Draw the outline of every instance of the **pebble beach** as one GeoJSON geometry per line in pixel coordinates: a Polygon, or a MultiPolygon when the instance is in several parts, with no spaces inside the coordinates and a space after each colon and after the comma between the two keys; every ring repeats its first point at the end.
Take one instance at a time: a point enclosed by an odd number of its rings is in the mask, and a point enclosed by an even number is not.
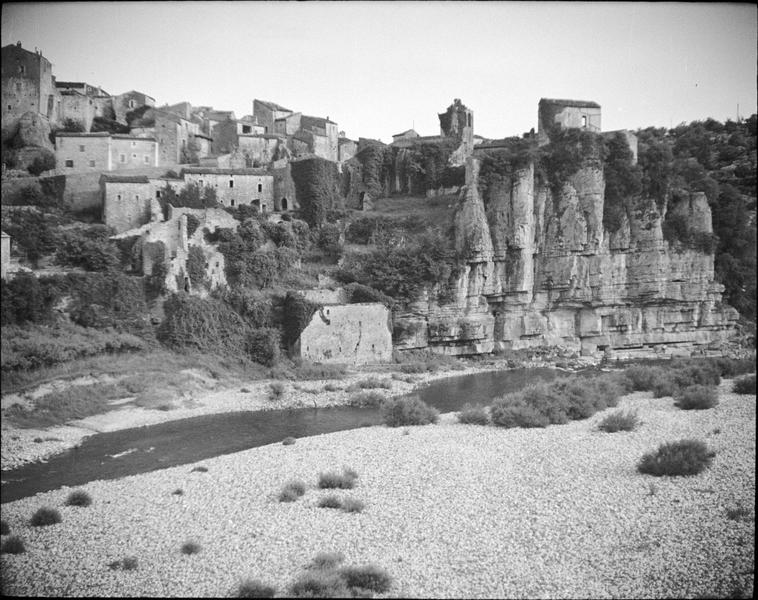
{"type": "Polygon", "coordinates": [[[25,554],[2,554],[2,594],[32,596],[232,596],[242,578],[255,578],[273,585],[281,596],[319,551],[341,551],[347,564],[373,564],[386,570],[394,580],[390,591],[377,597],[572,598],[751,597],[753,592],[755,531],[755,396],[731,394],[731,380],[723,380],[719,389],[720,405],[706,411],[682,411],[668,398],[654,399],[648,391],[624,396],[616,409],[607,409],[588,419],[540,429],[507,429],[458,424],[454,413],[443,415],[437,425],[400,428],[372,427],[300,439],[293,445],[274,444],[192,464],[111,481],[95,481],[80,487],[94,499],[91,507],[66,507],[67,488],[2,505],[3,518],[26,545],[25,554]],[[663,443],[685,438],[702,440],[716,453],[710,468],[692,477],[654,477],[636,472],[639,457],[663,443]],[[359,473],[354,490],[336,490],[337,496],[360,499],[366,506],[359,514],[318,507],[319,499],[333,491],[317,489],[318,474],[348,467],[359,473]],[[609,434],[599,431],[596,424],[611,410],[636,408],[642,424],[634,431],[609,434]],[[45,527],[30,527],[28,520],[39,507],[58,508],[63,522],[45,527]],[[284,485],[295,478],[307,484],[306,494],[292,503],[279,502],[277,496],[284,485]],[[138,568],[128,571],[110,569],[107,564],[128,556],[137,558],[138,568]],[[185,556],[179,549],[189,539],[200,544],[200,553],[185,556]]]}

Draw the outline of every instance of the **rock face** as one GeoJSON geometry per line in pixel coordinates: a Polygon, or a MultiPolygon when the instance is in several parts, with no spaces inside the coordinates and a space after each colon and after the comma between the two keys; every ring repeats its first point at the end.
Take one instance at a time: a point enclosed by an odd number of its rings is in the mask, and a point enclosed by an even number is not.
{"type": "Polygon", "coordinates": [[[17,132],[14,141],[14,145],[19,148],[31,146],[52,150],[52,144],[49,137],[51,131],[49,121],[37,113],[29,111],[23,114],[20,119],[17,132]]]}
{"type": "MultiPolygon", "coordinates": [[[[603,228],[604,180],[602,167],[588,162],[561,184],[560,190],[547,184],[530,164],[489,188],[482,199],[477,188],[478,159],[471,157],[467,163],[467,185],[463,188],[455,223],[457,256],[462,260],[453,301],[441,305],[432,289],[395,319],[396,343],[399,349],[429,347],[440,354],[474,354],[496,350],[558,345],[585,354],[604,352],[619,356],[672,351],[678,347],[705,345],[731,337],[738,315],[734,309],[720,303],[723,286],[714,281],[714,255],[668,243],[662,235],[663,216],[653,199],[631,198],[619,230],[611,233],[603,228]]],[[[699,192],[670,208],[686,217],[692,230],[712,233],[711,214],[705,195],[699,192]]]]}

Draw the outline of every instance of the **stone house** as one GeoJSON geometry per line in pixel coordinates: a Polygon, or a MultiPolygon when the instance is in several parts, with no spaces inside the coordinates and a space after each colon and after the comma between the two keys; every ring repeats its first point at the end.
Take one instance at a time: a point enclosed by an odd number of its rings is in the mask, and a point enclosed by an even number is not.
{"type": "Polygon", "coordinates": [[[129,112],[146,105],[151,107],[155,107],[155,99],[141,92],[132,90],[112,97],[114,114],[116,120],[121,123],[127,124],[126,114],[129,112]]]}
{"type": "Polygon", "coordinates": [[[130,135],[110,134],[106,132],[84,133],[58,132],[56,136],[55,152],[57,165],[56,171],[60,174],[66,174],[80,172],[97,172],[158,166],[158,145],[155,139],[150,137],[138,137],[130,135]]]}
{"type": "Polygon", "coordinates": [[[302,112],[287,114],[286,116],[275,119],[273,133],[278,135],[287,136],[293,136],[301,127],[302,112]]]}
{"type": "Polygon", "coordinates": [[[329,117],[323,118],[303,115],[301,118],[301,131],[306,132],[312,137],[312,141],[311,152],[320,157],[334,162],[338,162],[338,143],[339,133],[337,123],[331,121],[329,117]]]}
{"type": "Polygon", "coordinates": [[[273,102],[256,99],[253,100],[253,114],[258,124],[264,127],[264,134],[274,134],[274,129],[275,121],[288,115],[294,112],[273,102]]]}
{"type": "Polygon", "coordinates": [[[52,65],[37,48],[34,52],[23,49],[20,42],[2,47],[0,51],[2,66],[2,137],[4,141],[13,136],[21,116],[30,111],[39,114],[50,122],[56,122],[58,108],[57,104],[58,96],[52,71],[52,65]]]}
{"type": "Polygon", "coordinates": [[[273,177],[266,169],[245,168],[241,169],[202,167],[188,167],[181,170],[181,174],[186,184],[192,183],[201,187],[209,186],[215,189],[219,204],[232,207],[243,205],[253,205],[263,212],[275,210],[273,190],[273,177]]]}
{"type": "Polygon", "coordinates": [[[204,143],[197,144],[195,138],[200,132],[200,125],[196,122],[162,110],[151,108],[145,112],[140,121],[143,126],[136,126],[131,129],[132,134],[139,136],[151,137],[157,140],[159,148],[158,166],[174,166],[188,163],[193,155],[199,159],[199,148],[207,148],[207,135],[204,143]]]}
{"type": "Polygon", "coordinates": [[[70,119],[81,124],[85,132],[90,132],[93,120],[96,115],[97,107],[94,99],[75,90],[63,90],[59,92],[59,114],[60,122],[63,123],[66,119],[70,119]]]}
{"type": "Polygon", "coordinates": [[[546,139],[551,128],[557,125],[564,129],[569,128],[578,128],[597,133],[601,133],[601,106],[595,102],[590,101],[541,98],[539,102],[538,109],[538,135],[543,143],[546,139]]]}
{"type": "Polygon", "coordinates": [[[292,349],[293,355],[313,362],[353,364],[371,364],[392,362],[391,314],[388,308],[380,303],[358,303],[356,304],[326,304],[314,314],[292,349]]]}
{"type": "Polygon", "coordinates": [[[103,222],[114,229],[118,233],[139,227],[154,220],[160,220],[160,207],[156,201],[154,188],[147,176],[130,176],[103,174],[100,179],[100,185],[103,192],[103,222]]]}
{"type": "Polygon", "coordinates": [[[276,135],[268,134],[254,134],[250,135],[238,135],[237,140],[239,151],[243,153],[248,159],[250,164],[268,165],[275,159],[279,146],[284,143],[285,138],[276,135]]]}
{"type": "Polygon", "coordinates": [[[246,115],[237,121],[237,131],[238,135],[248,135],[265,134],[266,132],[264,126],[258,124],[253,115],[246,115]]]}

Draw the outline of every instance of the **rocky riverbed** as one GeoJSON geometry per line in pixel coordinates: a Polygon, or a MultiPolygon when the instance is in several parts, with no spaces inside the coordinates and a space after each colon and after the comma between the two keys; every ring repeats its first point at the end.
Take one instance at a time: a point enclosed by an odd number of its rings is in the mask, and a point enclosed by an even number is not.
{"type": "Polygon", "coordinates": [[[275,586],[281,594],[319,551],[340,551],[350,564],[376,564],[394,577],[388,597],[752,597],[753,588],[755,527],[755,396],[731,394],[731,380],[720,385],[720,405],[705,411],[681,411],[670,398],[655,399],[642,391],[622,398],[619,409],[635,408],[642,422],[636,431],[611,434],[596,429],[606,410],[586,420],[542,429],[505,429],[457,424],[454,414],[443,415],[439,425],[393,429],[380,426],[300,439],[293,445],[270,445],[201,462],[208,472],[193,471],[194,464],[111,481],[94,481],[82,487],[94,498],[91,507],[63,506],[70,489],[57,490],[3,505],[3,517],[26,544],[26,554],[2,555],[3,594],[84,596],[217,596],[230,594],[243,577],[258,578],[275,586]],[[639,458],[662,443],[684,438],[703,439],[716,454],[711,467],[693,477],[652,477],[635,471],[639,458]],[[327,491],[315,487],[320,472],[348,467],[358,471],[356,488],[336,492],[365,502],[364,511],[354,514],[316,506],[327,491]],[[41,506],[58,508],[63,522],[48,527],[30,528],[28,518],[41,506]],[[298,478],[308,485],[305,495],[291,504],[276,500],[284,483],[298,478]],[[137,558],[137,570],[112,570],[106,565],[129,555],[137,558]],[[199,543],[200,553],[185,556],[179,549],[189,539],[199,543]]]}

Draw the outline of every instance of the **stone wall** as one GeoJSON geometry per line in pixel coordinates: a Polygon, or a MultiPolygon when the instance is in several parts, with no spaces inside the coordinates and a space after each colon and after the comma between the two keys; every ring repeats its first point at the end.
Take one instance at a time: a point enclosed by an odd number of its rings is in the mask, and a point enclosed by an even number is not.
{"type": "Polygon", "coordinates": [[[256,205],[262,210],[274,210],[274,177],[264,173],[246,174],[243,169],[238,172],[224,173],[191,173],[185,172],[184,178],[186,183],[193,183],[197,185],[209,186],[215,189],[218,201],[222,206],[256,205]]]}
{"type": "Polygon", "coordinates": [[[326,305],[314,315],[295,345],[295,355],[307,360],[324,363],[364,364],[383,363],[392,361],[392,342],[390,330],[390,311],[381,303],[362,303],[360,304],[326,305]]]}
{"type": "Polygon", "coordinates": [[[61,123],[66,119],[71,119],[82,124],[85,132],[89,132],[95,115],[95,108],[93,99],[78,93],[60,94],[60,111],[59,116],[61,123]]]}

